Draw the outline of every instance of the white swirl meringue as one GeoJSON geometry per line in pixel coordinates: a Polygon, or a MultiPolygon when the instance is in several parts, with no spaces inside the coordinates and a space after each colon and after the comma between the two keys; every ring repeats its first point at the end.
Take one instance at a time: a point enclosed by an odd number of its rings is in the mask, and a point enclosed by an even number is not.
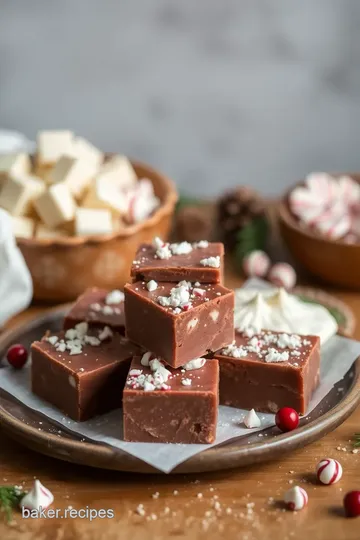
{"type": "Polygon", "coordinates": [[[40,510],[40,508],[44,509],[51,505],[54,500],[53,494],[44,486],[43,486],[39,480],[35,480],[34,484],[31,490],[21,499],[20,504],[21,508],[26,508],[30,510],[40,510]]]}
{"type": "MultiPolygon", "coordinates": [[[[323,345],[329,338],[336,334],[338,327],[336,321],[324,306],[316,304],[306,303],[283,289],[266,288],[260,286],[256,288],[245,287],[235,290],[235,300],[234,321],[235,327],[242,332],[252,330],[256,333],[262,330],[267,330],[306,335],[318,335],[323,345]]],[[[259,284],[265,283],[257,280],[259,284]]]]}

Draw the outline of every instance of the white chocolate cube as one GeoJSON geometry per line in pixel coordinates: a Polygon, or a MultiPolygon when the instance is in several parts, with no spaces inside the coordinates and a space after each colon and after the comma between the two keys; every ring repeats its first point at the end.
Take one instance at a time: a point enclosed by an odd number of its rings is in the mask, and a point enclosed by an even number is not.
{"type": "Polygon", "coordinates": [[[88,141],[86,139],[79,137],[75,137],[72,153],[73,156],[79,159],[87,162],[98,170],[103,162],[104,157],[103,153],[88,141]]]}
{"type": "Polygon", "coordinates": [[[38,238],[50,239],[69,236],[68,235],[65,230],[60,229],[56,229],[50,228],[42,224],[39,224],[36,228],[35,236],[38,238]]]}
{"type": "Polygon", "coordinates": [[[23,153],[19,153],[15,154],[0,154],[0,186],[3,184],[7,177],[12,176],[18,177],[25,176],[29,174],[31,170],[31,162],[30,158],[27,154],[23,153]]]}
{"type": "Polygon", "coordinates": [[[119,155],[115,155],[102,166],[99,173],[99,177],[108,182],[121,189],[127,190],[136,187],[137,181],[137,176],[134,169],[126,156],[119,155]]]}
{"type": "Polygon", "coordinates": [[[58,183],[49,187],[49,189],[34,201],[34,207],[45,225],[50,228],[54,228],[73,219],[75,214],[76,206],[74,199],[68,187],[63,183],[58,183]]]}
{"type": "Polygon", "coordinates": [[[17,238],[32,238],[34,235],[35,223],[31,218],[27,217],[16,217],[12,216],[12,224],[14,236],[17,238]]]}
{"type": "Polygon", "coordinates": [[[78,159],[68,156],[62,156],[57,162],[47,176],[48,183],[53,184],[62,182],[66,184],[75,198],[80,198],[96,174],[96,170],[92,164],[83,159],[78,159]]]}
{"type": "Polygon", "coordinates": [[[82,202],[82,206],[86,208],[99,209],[108,209],[113,215],[118,217],[127,213],[128,209],[129,201],[128,195],[122,192],[111,185],[107,181],[103,181],[102,176],[98,177],[92,182],[89,190],[82,202]]]}
{"type": "Polygon", "coordinates": [[[36,177],[30,176],[23,176],[21,177],[8,177],[3,186],[0,193],[0,206],[6,210],[11,214],[15,216],[19,216],[28,214],[31,211],[33,202],[45,191],[45,185],[43,181],[36,177]]]}
{"type": "Polygon", "coordinates": [[[63,155],[73,155],[74,137],[73,132],[66,130],[59,130],[57,131],[42,131],[38,133],[37,142],[37,165],[40,167],[47,167],[52,165],[63,155]]]}
{"type": "Polygon", "coordinates": [[[107,234],[113,232],[112,216],[110,211],[105,209],[92,209],[78,208],[75,215],[75,234],[78,236],[85,236],[107,234]]]}

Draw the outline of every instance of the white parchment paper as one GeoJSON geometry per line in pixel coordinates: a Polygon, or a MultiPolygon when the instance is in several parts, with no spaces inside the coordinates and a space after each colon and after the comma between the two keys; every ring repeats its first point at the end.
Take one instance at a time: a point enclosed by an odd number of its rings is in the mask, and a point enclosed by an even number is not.
{"type": "MultiPolygon", "coordinates": [[[[149,443],[130,443],[122,441],[122,413],[120,409],[85,422],[79,423],[66,417],[56,409],[31,393],[30,386],[30,369],[27,365],[23,370],[17,371],[7,367],[0,368],[0,387],[30,408],[40,412],[57,423],[61,427],[93,441],[101,442],[125,451],[151,465],[160,471],[168,473],[179,464],[211,446],[217,445],[234,438],[248,435],[252,432],[256,432],[265,429],[274,425],[274,414],[259,414],[262,421],[262,427],[250,430],[244,427],[243,421],[246,411],[223,406],[219,406],[219,416],[216,442],[211,445],[193,445],[149,443]]],[[[337,336],[333,336],[322,348],[321,369],[321,382],[312,399],[308,412],[312,411],[328,393],[336,383],[342,379],[360,353],[360,342],[337,336]]],[[[254,282],[250,281],[246,286],[254,286],[254,282]]]]}

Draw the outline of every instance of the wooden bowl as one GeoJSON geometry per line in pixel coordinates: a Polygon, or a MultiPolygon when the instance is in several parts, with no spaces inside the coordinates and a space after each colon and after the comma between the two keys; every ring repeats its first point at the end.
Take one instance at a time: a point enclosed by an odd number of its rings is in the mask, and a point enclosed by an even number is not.
{"type": "Polygon", "coordinates": [[[153,183],[155,193],[161,201],[160,207],[145,221],[126,227],[115,233],[108,235],[85,237],[62,237],[54,239],[18,239],[17,243],[24,257],[32,276],[34,289],[34,299],[52,302],[62,302],[74,300],[88,287],[93,286],[110,289],[121,288],[129,279],[129,273],[132,261],[139,244],[152,241],[155,236],[166,238],[169,233],[175,206],[178,197],[174,184],[166,176],[146,165],[138,162],[131,162],[139,178],[148,177],[153,183]]]}
{"type": "MultiPolygon", "coordinates": [[[[300,262],[307,270],[327,283],[353,289],[360,289],[360,244],[348,244],[341,240],[330,240],[303,226],[290,211],[288,200],[290,194],[296,186],[293,186],[287,193],[279,205],[279,222],[281,234],[288,248],[296,260],[300,262]]],[[[338,177],[345,174],[360,182],[360,173],[341,173],[333,176],[338,177]]],[[[302,185],[302,181],[296,185],[302,185]]]]}

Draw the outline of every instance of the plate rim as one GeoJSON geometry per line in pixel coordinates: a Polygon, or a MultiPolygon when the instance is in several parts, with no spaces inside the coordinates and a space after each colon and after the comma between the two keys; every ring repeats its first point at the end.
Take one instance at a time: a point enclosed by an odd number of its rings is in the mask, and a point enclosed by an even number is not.
{"type": "MultiPolygon", "coordinates": [[[[176,466],[169,474],[195,473],[224,470],[277,458],[280,452],[296,450],[299,442],[304,446],[320,438],[340,425],[354,410],[360,402],[360,356],[352,364],[354,375],[349,390],[336,405],[319,417],[301,426],[292,432],[280,434],[269,440],[265,438],[247,445],[239,444],[242,438],[237,438],[207,449],[176,466]]],[[[165,474],[163,472],[120,449],[116,449],[104,443],[98,443],[88,440],[82,441],[71,437],[71,431],[65,429],[69,437],[60,437],[46,431],[41,431],[10,414],[2,403],[3,398],[0,394],[0,423],[5,432],[29,448],[56,458],[83,465],[129,472],[165,474]],[[81,454],[86,460],[80,460],[81,454]],[[93,465],[90,461],[99,463],[93,465]]],[[[6,331],[0,337],[0,351],[4,350],[24,332],[47,321],[54,319],[68,309],[71,304],[66,304],[47,310],[44,314],[35,316],[14,328],[6,331]]],[[[9,394],[4,392],[12,399],[36,414],[43,414],[28,407],[9,394]]]]}

